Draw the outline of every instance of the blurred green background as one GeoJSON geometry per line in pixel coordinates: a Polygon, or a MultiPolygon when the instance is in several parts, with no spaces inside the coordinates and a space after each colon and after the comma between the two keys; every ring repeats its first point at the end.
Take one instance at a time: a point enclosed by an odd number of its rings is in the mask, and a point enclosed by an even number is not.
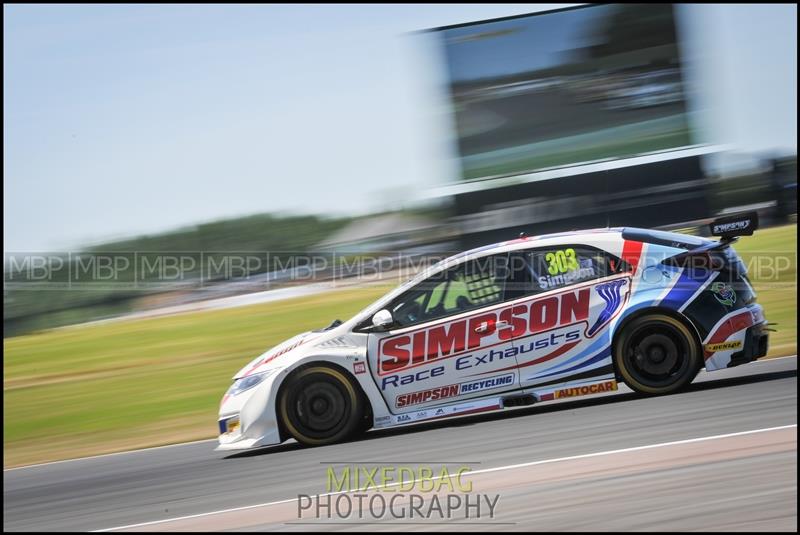
{"type": "MultiPolygon", "coordinates": [[[[335,318],[347,319],[394,286],[396,281],[355,288],[340,289],[309,297],[222,310],[186,313],[167,317],[68,327],[4,339],[4,467],[215,437],[218,403],[236,371],[264,350],[300,332],[326,326],[335,318]]],[[[770,342],[770,357],[796,354],[796,224],[757,231],[754,236],[742,238],[735,248],[751,266],[760,261],[762,269],[750,269],[753,282],[769,320],[778,324],[770,342]]]]}

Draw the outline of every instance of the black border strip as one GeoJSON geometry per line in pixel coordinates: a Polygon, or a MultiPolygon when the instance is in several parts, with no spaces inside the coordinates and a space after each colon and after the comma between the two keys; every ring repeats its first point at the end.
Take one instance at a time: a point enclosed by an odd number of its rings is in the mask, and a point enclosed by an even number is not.
{"type": "Polygon", "coordinates": [[[540,11],[516,15],[512,15],[508,16],[456,24],[449,25],[420,30],[419,33],[439,32],[449,30],[466,27],[505,21],[537,16],[557,13],[612,4],[610,3],[586,3],[586,4],[540,11]]]}

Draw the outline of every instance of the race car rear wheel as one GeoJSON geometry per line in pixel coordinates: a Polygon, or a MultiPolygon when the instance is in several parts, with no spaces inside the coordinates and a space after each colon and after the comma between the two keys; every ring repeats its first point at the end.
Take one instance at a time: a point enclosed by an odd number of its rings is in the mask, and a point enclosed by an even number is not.
{"type": "Polygon", "coordinates": [[[689,327],[679,320],[671,316],[659,313],[640,316],[624,326],[614,348],[614,364],[627,385],[637,392],[652,394],[668,394],[679,390],[694,380],[702,365],[702,357],[700,345],[689,327]]]}
{"type": "Polygon", "coordinates": [[[300,443],[313,446],[328,444],[344,440],[360,429],[363,420],[365,406],[360,391],[346,373],[331,367],[320,365],[316,365],[298,370],[287,379],[287,383],[281,389],[278,404],[279,414],[288,432],[300,443]]]}

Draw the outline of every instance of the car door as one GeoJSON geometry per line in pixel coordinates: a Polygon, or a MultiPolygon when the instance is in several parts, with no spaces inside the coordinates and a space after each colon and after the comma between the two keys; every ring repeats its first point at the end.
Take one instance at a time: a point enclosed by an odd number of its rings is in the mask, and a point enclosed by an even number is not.
{"type": "Polygon", "coordinates": [[[522,387],[542,386],[583,378],[589,379],[607,375],[611,370],[611,335],[608,327],[613,319],[622,310],[630,292],[630,266],[618,257],[598,248],[579,244],[565,244],[556,246],[537,248],[519,252],[519,264],[525,267],[526,271],[517,271],[516,279],[517,297],[511,303],[527,315],[528,323],[525,333],[514,337],[513,344],[518,360],[520,383],[522,387]]]}
{"type": "Polygon", "coordinates": [[[508,271],[508,254],[489,256],[467,261],[433,275],[394,299],[387,307],[395,322],[384,332],[370,332],[368,340],[368,355],[371,372],[390,410],[396,413],[409,412],[461,400],[474,398],[519,388],[511,338],[498,335],[504,323],[499,317],[508,271]],[[491,373],[502,368],[512,368],[496,374],[491,373]]]}

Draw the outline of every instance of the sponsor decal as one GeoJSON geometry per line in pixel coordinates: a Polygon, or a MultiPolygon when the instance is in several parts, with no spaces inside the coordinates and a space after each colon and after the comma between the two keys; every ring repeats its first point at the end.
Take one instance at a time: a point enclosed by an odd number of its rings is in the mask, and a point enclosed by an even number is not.
{"type": "Polygon", "coordinates": [[[741,221],[724,224],[720,224],[714,225],[713,232],[716,234],[728,233],[729,232],[746,230],[750,225],[750,220],[744,220],[746,221],[741,221]]]}
{"type": "Polygon", "coordinates": [[[502,407],[498,404],[496,399],[489,399],[487,400],[472,400],[465,403],[439,408],[435,410],[425,410],[414,413],[407,413],[398,415],[395,420],[397,424],[413,421],[446,417],[460,415],[464,415],[501,409],[502,407]]]}
{"type": "Polygon", "coordinates": [[[595,276],[595,268],[591,267],[582,267],[562,274],[541,276],[537,280],[539,288],[545,290],[566,285],[579,280],[594,278],[595,276]]]}
{"type": "Polygon", "coordinates": [[[627,284],[627,279],[619,279],[595,286],[595,290],[606,303],[606,306],[588,332],[589,337],[593,335],[607,323],[613,316],[619,307],[623,300],[621,293],[621,287],[627,284]]]}
{"type": "Polygon", "coordinates": [[[426,390],[397,396],[395,403],[396,407],[403,407],[411,405],[420,404],[447,398],[454,397],[459,395],[459,385],[449,385],[426,390]]]}
{"type": "Polygon", "coordinates": [[[426,364],[437,359],[447,358],[481,348],[489,340],[502,342],[551,330],[576,323],[588,321],[591,293],[589,288],[581,288],[483,313],[467,318],[434,326],[411,333],[398,335],[381,340],[379,347],[379,375],[387,375],[403,369],[426,364]]]}
{"type": "Polygon", "coordinates": [[[382,379],[381,387],[384,391],[388,387],[396,387],[410,384],[416,382],[444,375],[445,370],[444,366],[438,366],[433,368],[407,374],[387,376],[382,379]]]}
{"type": "Polygon", "coordinates": [[[736,294],[731,285],[724,282],[716,282],[711,285],[710,291],[711,290],[718,302],[726,306],[732,306],[736,301],[736,294]]]}
{"type": "Polygon", "coordinates": [[[715,352],[741,349],[744,343],[740,340],[738,341],[733,341],[717,343],[707,344],[704,346],[705,352],[715,352]]]}
{"type": "Polygon", "coordinates": [[[617,390],[617,383],[613,380],[598,383],[561,389],[555,391],[555,399],[574,397],[617,390]]]}
{"type": "Polygon", "coordinates": [[[387,422],[391,420],[391,416],[380,416],[382,417],[375,418],[374,422],[377,424],[382,424],[387,422]]]}
{"type": "Polygon", "coordinates": [[[240,421],[238,416],[228,419],[219,421],[220,434],[231,434],[237,431],[240,427],[240,421]]]}
{"type": "Polygon", "coordinates": [[[508,374],[503,376],[493,377],[460,384],[460,394],[467,394],[478,391],[492,389],[504,386],[513,385],[515,376],[513,374],[508,374]]]}
{"type": "Polygon", "coordinates": [[[711,225],[712,235],[716,236],[727,237],[743,235],[752,235],[757,228],[758,224],[758,215],[755,211],[747,214],[742,214],[723,218],[713,221],[711,225]]]}
{"type": "Polygon", "coordinates": [[[366,363],[364,362],[354,362],[353,364],[354,374],[361,374],[366,373],[366,363]]]}
{"type": "Polygon", "coordinates": [[[754,325],[755,321],[754,315],[749,310],[741,310],[739,311],[731,312],[722,319],[718,323],[704,342],[704,357],[706,361],[714,354],[706,348],[709,345],[721,343],[727,340],[735,333],[754,325]]]}
{"type": "Polygon", "coordinates": [[[395,406],[399,408],[419,404],[450,398],[485,390],[497,388],[514,384],[515,374],[506,374],[506,375],[472,381],[459,384],[447,385],[416,392],[398,395],[395,402],[395,406]]]}
{"type": "MultiPolygon", "coordinates": [[[[532,340],[501,350],[493,349],[485,353],[469,354],[459,357],[455,362],[455,370],[460,371],[483,366],[505,360],[515,362],[514,357],[525,357],[529,353],[550,348],[558,348],[571,349],[580,339],[580,332],[577,328],[567,331],[556,331],[536,337],[532,340]]],[[[381,389],[385,390],[390,387],[395,388],[445,375],[445,367],[442,365],[431,368],[405,374],[396,374],[383,377],[381,381],[381,389]]],[[[555,352],[548,355],[545,359],[554,358],[563,352],[555,352]]],[[[531,363],[538,363],[544,360],[536,359],[531,363]]],[[[516,364],[504,369],[517,368],[516,364]]]]}
{"type": "MultiPolygon", "coordinates": [[[[455,365],[455,370],[463,370],[519,356],[524,357],[526,353],[543,350],[549,348],[560,346],[565,343],[571,343],[570,349],[580,338],[580,330],[574,329],[569,331],[563,332],[556,331],[523,343],[501,350],[491,350],[487,353],[483,354],[474,354],[466,355],[457,359],[455,365]]],[[[504,369],[509,369],[519,367],[515,365],[504,369]]],[[[533,362],[542,362],[538,359],[533,362]]]]}
{"type": "Polygon", "coordinates": [[[291,345],[281,350],[266,357],[262,360],[257,363],[249,370],[243,376],[247,376],[253,373],[258,368],[268,363],[278,357],[298,347],[309,340],[307,339],[302,339],[291,345]]]}

